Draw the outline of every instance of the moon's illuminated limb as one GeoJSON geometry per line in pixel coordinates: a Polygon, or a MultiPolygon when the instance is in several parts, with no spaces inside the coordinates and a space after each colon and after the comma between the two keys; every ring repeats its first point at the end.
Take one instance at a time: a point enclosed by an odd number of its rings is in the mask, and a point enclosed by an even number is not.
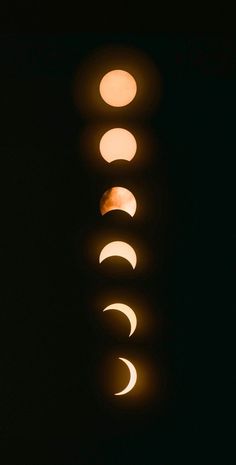
{"type": "Polygon", "coordinates": [[[117,310],[125,314],[129,320],[131,328],[130,332],[129,337],[133,334],[136,328],[137,324],[137,320],[135,312],[128,306],[126,304],[120,303],[115,303],[106,307],[103,311],[112,310],[117,310]]]}
{"type": "Polygon", "coordinates": [[[137,205],[136,200],[132,192],[125,188],[121,187],[113,187],[105,191],[100,201],[100,210],[102,215],[103,215],[112,210],[122,210],[126,212],[133,217],[136,211],[137,205]]]}
{"type": "Polygon", "coordinates": [[[117,393],[114,394],[116,395],[122,395],[126,394],[132,390],[136,383],[137,379],[137,372],[134,366],[129,360],[119,357],[119,359],[123,361],[127,366],[129,370],[130,374],[130,379],[128,384],[125,389],[117,393]]]}
{"type": "Polygon", "coordinates": [[[122,160],[131,161],[135,155],[137,149],[137,145],[136,140],[132,133],[127,130],[123,128],[113,128],[105,133],[102,137],[100,141],[99,147],[102,157],[109,163],[115,160],[122,160]]]}
{"type": "Polygon", "coordinates": [[[104,75],[100,83],[99,89],[101,97],[105,102],[111,106],[118,107],[126,106],[133,100],[135,96],[137,91],[137,87],[136,82],[132,75],[126,71],[122,70],[113,70],[104,75]]]}
{"type": "Polygon", "coordinates": [[[102,250],[99,257],[99,263],[100,263],[107,258],[114,256],[118,256],[124,258],[130,263],[134,270],[135,266],[136,268],[137,259],[136,254],[134,250],[128,243],[121,241],[114,241],[109,243],[102,249],[102,250]]]}

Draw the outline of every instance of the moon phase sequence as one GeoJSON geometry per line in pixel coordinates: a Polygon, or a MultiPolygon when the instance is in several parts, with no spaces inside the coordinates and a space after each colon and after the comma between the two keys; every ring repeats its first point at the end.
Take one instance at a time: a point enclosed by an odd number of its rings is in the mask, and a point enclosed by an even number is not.
{"type": "Polygon", "coordinates": [[[116,310],[121,312],[125,315],[126,315],[130,323],[130,328],[131,326],[129,337],[133,334],[136,328],[137,324],[137,320],[135,312],[127,305],[122,303],[115,303],[106,307],[103,311],[103,312],[109,310],[116,310]]]}
{"type": "Polygon", "coordinates": [[[137,205],[136,200],[132,192],[125,188],[121,187],[112,187],[104,192],[100,201],[100,210],[102,215],[104,215],[112,210],[122,210],[126,212],[133,217],[136,211],[137,205]]]}
{"type": "Polygon", "coordinates": [[[125,363],[129,370],[130,374],[130,378],[129,382],[125,388],[121,391],[117,393],[114,394],[116,395],[122,395],[126,394],[132,390],[135,385],[137,381],[137,373],[136,369],[132,363],[128,360],[124,358],[119,357],[119,360],[123,361],[125,363]]]}
{"type": "MultiPolygon", "coordinates": [[[[103,76],[99,88],[102,99],[109,105],[116,107],[120,107],[128,105],[135,97],[137,90],[137,85],[135,80],[132,75],[123,70],[112,70],[103,76]]],[[[135,137],[130,132],[123,128],[113,128],[105,133],[101,138],[99,146],[100,152],[103,158],[109,163],[116,160],[122,160],[131,161],[136,154],[137,144],[135,137]]],[[[100,201],[100,211],[103,216],[112,210],[123,210],[133,217],[136,211],[137,206],[135,197],[129,190],[121,187],[113,187],[104,192],[100,201]]],[[[120,241],[113,241],[104,246],[99,256],[99,263],[108,258],[114,256],[118,256],[127,260],[134,269],[136,267],[137,259],[135,251],[128,243],[120,241]]],[[[121,312],[126,315],[130,323],[130,337],[134,332],[137,325],[137,320],[135,312],[128,306],[122,303],[115,303],[106,307],[103,311],[116,310],[121,312]]],[[[123,395],[129,393],[135,385],[137,380],[137,373],[133,364],[126,358],[118,357],[129,369],[130,377],[128,384],[122,391],[115,393],[115,395],[123,395]]]]}
{"type": "Polygon", "coordinates": [[[131,265],[134,270],[135,268],[137,263],[137,259],[136,254],[134,250],[128,243],[121,241],[114,241],[109,243],[102,249],[102,250],[99,256],[99,263],[100,263],[107,258],[109,258],[113,256],[118,256],[123,258],[127,260],[131,265]]]}

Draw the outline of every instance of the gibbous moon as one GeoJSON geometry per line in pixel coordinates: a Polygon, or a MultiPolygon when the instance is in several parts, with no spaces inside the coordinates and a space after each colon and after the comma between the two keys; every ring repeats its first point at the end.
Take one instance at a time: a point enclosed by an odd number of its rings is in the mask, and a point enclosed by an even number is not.
{"type": "Polygon", "coordinates": [[[135,137],[127,130],[122,128],[113,128],[105,133],[101,138],[99,147],[102,157],[109,163],[115,160],[124,160],[131,161],[135,155],[137,149],[137,145],[135,137]]]}
{"type": "Polygon", "coordinates": [[[133,217],[136,211],[137,206],[135,198],[131,191],[125,188],[121,187],[113,187],[105,191],[100,201],[100,210],[102,215],[103,215],[112,210],[122,210],[126,212],[133,217]]]}
{"type": "Polygon", "coordinates": [[[114,394],[116,395],[122,395],[126,394],[132,390],[136,383],[137,379],[137,372],[134,366],[129,360],[119,357],[119,359],[123,361],[127,366],[130,372],[130,379],[128,384],[125,389],[117,393],[114,394]]]}
{"type": "Polygon", "coordinates": [[[126,71],[122,70],[113,70],[105,74],[100,83],[99,89],[102,98],[105,102],[111,106],[118,107],[126,106],[133,100],[135,96],[137,91],[137,87],[136,82],[132,75],[126,71]]]}
{"type": "Polygon", "coordinates": [[[136,266],[137,260],[136,254],[134,250],[128,243],[121,241],[115,241],[108,243],[102,250],[99,257],[99,263],[100,263],[107,258],[114,256],[117,256],[125,258],[131,265],[133,268],[133,270],[136,266]]]}
{"type": "Polygon", "coordinates": [[[117,310],[125,314],[129,320],[131,328],[130,332],[129,337],[133,334],[136,328],[137,324],[137,320],[135,312],[128,306],[124,304],[120,303],[115,303],[106,307],[103,311],[103,312],[109,310],[117,310]]]}

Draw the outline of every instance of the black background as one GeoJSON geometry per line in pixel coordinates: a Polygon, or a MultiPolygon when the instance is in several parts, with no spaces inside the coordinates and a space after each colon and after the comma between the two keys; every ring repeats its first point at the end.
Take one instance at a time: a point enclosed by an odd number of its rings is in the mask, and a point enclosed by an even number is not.
{"type": "Polygon", "coordinates": [[[0,425],[2,464],[56,464],[101,465],[209,463],[222,452],[222,464],[231,463],[233,455],[233,380],[235,376],[233,356],[233,279],[235,230],[233,188],[234,184],[235,66],[235,45],[233,36],[223,34],[185,35],[176,34],[116,35],[109,34],[25,35],[8,34],[1,38],[1,96],[2,120],[1,153],[2,171],[2,260],[3,270],[1,315],[2,349],[0,425]],[[154,62],[162,77],[163,89],[160,105],[145,123],[158,139],[158,146],[144,172],[121,167],[117,181],[124,175],[127,183],[149,199],[149,215],[132,220],[121,214],[101,219],[98,210],[100,195],[110,183],[108,170],[98,174],[86,161],[86,155],[78,145],[81,131],[88,122],[77,110],[72,97],[73,82],[80,65],[95,51],[112,44],[133,47],[142,51],[154,62]],[[149,360],[158,380],[158,390],[144,402],[116,402],[100,380],[110,374],[101,375],[107,358],[130,353],[130,358],[149,360]],[[131,272],[127,265],[117,261],[118,273],[107,264],[100,268],[90,258],[89,248],[98,234],[102,237],[107,228],[112,234],[115,230],[145,244],[153,257],[152,266],[139,275],[131,272]],[[121,289],[126,298],[141,298],[153,322],[150,334],[127,341],[127,327],[122,320],[116,320],[121,332],[113,331],[96,306],[107,289],[118,296],[121,289]]]}

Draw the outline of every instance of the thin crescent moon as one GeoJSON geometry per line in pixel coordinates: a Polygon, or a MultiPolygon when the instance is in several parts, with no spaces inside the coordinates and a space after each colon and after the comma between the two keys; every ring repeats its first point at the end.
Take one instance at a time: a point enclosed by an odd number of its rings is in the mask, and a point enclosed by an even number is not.
{"type": "Polygon", "coordinates": [[[129,320],[131,328],[130,332],[129,337],[133,334],[136,328],[137,324],[137,320],[135,312],[131,309],[128,305],[120,303],[115,303],[106,307],[103,311],[103,312],[109,310],[117,310],[125,314],[129,320]]]}
{"type": "Polygon", "coordinates": [[[126,394],[132,390],[136,383],[137,379],[137,372],[133,364],[128,360],[124,358],[119,357],[119,359],[123,361],[127,366],[129,370],[130,374],[130,379],[128,385],[121,391],[117,393],[114,394],[116,395],[122,395],[126,394]]]}
{"type": "Polygon", "coordinates": [[[102,215],[106,214],[112,210],[122,210],[126,212],[133,217],[136,211],[137,205],[136,200],[132,192],[125,188],[121,187],[112,187],[104,192],[101,198],[100,203],[100,210],[102,215]]]}
{"type": "Polygon", "coordinates": [[[134,270],[135,266],[136,268],[137,259],[136,254],[134,250],[128,243],[121,241],[114,241],[109,243],[102,249],[102,250],[99,257],[99,263],[100,263],[107,258],[114,256],[119,256],[124,258],[130,263],[134,270]]]}

